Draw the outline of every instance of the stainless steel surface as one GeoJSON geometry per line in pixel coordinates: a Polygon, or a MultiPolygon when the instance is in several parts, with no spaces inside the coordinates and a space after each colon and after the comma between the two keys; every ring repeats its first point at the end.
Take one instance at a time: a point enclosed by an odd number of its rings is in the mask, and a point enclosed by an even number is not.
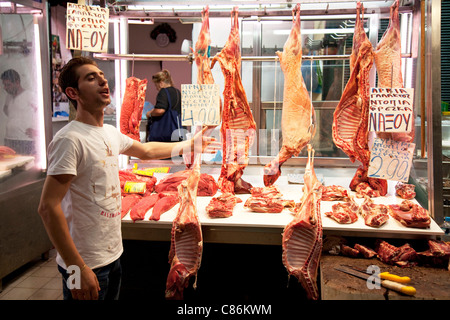
{"type": "Polygon", "coordinates": [[[0,195],[0,204],[1,208],[0,213],[0,289],[1,292],[1,279],[30,261],[49,251],[52,246],[37,210],[44,179],[29,184],[6,194],[0,195]]]}
{"type": "MultiPolygon", "coordinates": [[[[194,59],[192,54],[184,55],[153,54],[116,54],[94,53],[94,58],[98,59],[107,60],[118,60],[141,61],[186,61],[192,63],[194,59]]],[[[351,55],[316,55],[314,56],[303,56],[301,60],[322,60],[320,61],[329,60],[331,61],[336,60],[349,60],[351,55]]],[[[279,61],[278,56],[242,56],[241,59],[243,61],[253,61],[257,62],[270,61],[279,61]]],[[[401,55],[404,58],[411,58],[411,53],[405,53],[401,55]]]]}
{"type": "MultiPolygon", "coordinates": [[[[137,2],[135,1],[127,1],[123,2],[115,2],[109,5],[111,18],[118,17],[143,18],[166,19],[201,18],[201,10],[205,5],[204,1],[188,2],[175,2],[165,1],[163,6],[160,1],[137,2]]],[[[288,2],[271,2],[264,5],[260,2],[253,2],[253,7],[251,1],[243,1],[240,3],[237,1],[215,1],[208,4],[211,18],[224,17],[229,17],[231,9],[235,6],[239,6],[239,17],[256,17],[260,18],[275,17],[292,17],[292,12],[293,4],[288,2]]],[[[341,15],[354,15],[354,1],[312,1],[308,2],[302,1],[302,16],[319,16],[328,15],[332,16],[341,15]]],[[[379,13],[384,14],[389,14],[390,6],[393,1],[364,1],[365,10],[365,14],[379,13]]],[[[410,6],[401,6],[399,12],[409,12],[412,10],[410,6]]]]}
{"type": "Polygon", "coordinates": [[[426,36],[427,40],[426,57],[426,97],[427,119],[428,123],[427,130],[427,135],[428,139],[427,144],[428,170],[429,192],[429,210],[436,222],[439,224],[443,221],[443,191],[442,168],[442,151],[441,110],[441,81],[439,76],[441,72],[440,63],[441,65],[441,29],[440,25],[441,19],[441,0],[432,0],[427,2],[427,32],[426,36]]]}

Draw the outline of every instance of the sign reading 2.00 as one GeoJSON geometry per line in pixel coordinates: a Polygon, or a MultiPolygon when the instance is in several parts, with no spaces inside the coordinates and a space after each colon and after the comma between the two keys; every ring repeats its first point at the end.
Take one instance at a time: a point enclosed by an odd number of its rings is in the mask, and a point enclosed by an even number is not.
{"type": "Polygon", "coordinates": [[[369,164],[368,175],[369,177],[376,178],[406,182],[408,181],[410,172],[415,144],[387,139],[375,138],[371,151],[371,156],[369,164]]]}
{"type": "Polygon", "coordinates": [[[199,122],[205,125],[219,125],[221,120],[220,107],[220,101],[219,84],[181,84],[182,106],[182,126],[193,126],[199,122]]]}

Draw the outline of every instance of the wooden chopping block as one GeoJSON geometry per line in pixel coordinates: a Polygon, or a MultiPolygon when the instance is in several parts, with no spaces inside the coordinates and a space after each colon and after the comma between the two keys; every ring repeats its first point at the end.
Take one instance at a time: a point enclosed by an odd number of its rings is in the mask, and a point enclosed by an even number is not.
{"type": "Polygon", "coordinates": [[[401,268],[396,266],[387,265],[376,258],[369,259],[327,255],[322,255],[320,263],[320,287],[322,300],[450,300],[450,272],[445,269],[418,266],[414,267],[401,268]],[[381,272],[389,272],[401,276],[407,276],[411,278],[411,282],[408,284],[416,288],[417,292],[414,296],[410,297],[382,287],[379,289],[369,289],[365,280],[352,276],[337,270],[334,268],[341,265],[348,265],[365,271],[369,265],[375,265],[379,267],[381,272]]]}

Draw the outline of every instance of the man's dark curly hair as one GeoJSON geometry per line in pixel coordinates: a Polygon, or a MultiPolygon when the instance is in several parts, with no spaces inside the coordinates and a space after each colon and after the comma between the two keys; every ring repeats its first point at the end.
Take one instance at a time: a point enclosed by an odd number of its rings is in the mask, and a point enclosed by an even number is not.
{"type": "Polygon", "coordinates": [[[20,76],[18,72],[13,69],[9,69],[5,71],[1,74],[1,80],[8,80],[12,82],[19,82],[20,84],[20,76]]]}

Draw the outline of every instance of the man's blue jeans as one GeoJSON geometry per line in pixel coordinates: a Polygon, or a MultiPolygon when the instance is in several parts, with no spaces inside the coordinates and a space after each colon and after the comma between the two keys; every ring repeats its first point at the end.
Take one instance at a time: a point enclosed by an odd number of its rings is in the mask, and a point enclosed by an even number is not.
{"type": "MultiPolygon", "coordinates": [[[[99,282],[100,289],[99,294],[99,300],[118,300],[119,296],[121,281],[122,270],[121,268],[120,258],[108,265],[98,268],[92,270],[96,275],[99,282]]],[[[58,271],[62,274],[63,280],[63,292],[64,300],[73,300],[70,290],[67,285],[67,280],[70,275],[67,271],[58,265],[58,271]]]]}

